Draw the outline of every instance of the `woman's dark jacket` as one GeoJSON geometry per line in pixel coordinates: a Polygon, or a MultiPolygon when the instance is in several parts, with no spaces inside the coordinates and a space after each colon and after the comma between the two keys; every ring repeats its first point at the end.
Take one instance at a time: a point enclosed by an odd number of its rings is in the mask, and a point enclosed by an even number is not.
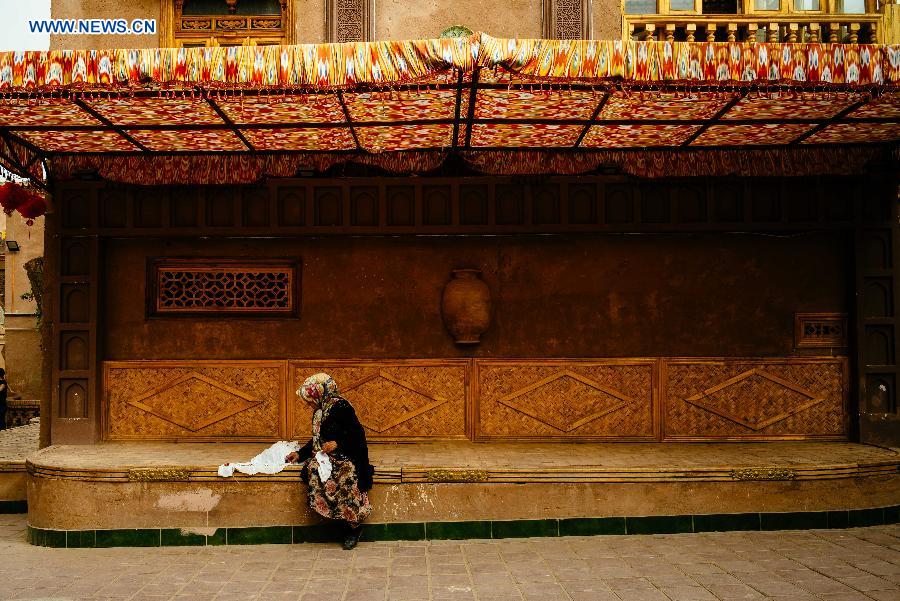
{"type": "MultiPolygon", "coordinates": [[[[321,444],[331,441],[337,442],[337,449],[332,453],[337,459],[345,458],[350,460],[354,465],[358,479],[358,486],[361,492],[371,490],[374,468],[369,462],[366,438],[364,430],[357,417],[351,404],[344,399],[340,399],[334,404],[321,424],[320,437],[321,444]]],[[[313,457],[313,445],[311,440],[299,450],[300,462],[313,457]]]]}

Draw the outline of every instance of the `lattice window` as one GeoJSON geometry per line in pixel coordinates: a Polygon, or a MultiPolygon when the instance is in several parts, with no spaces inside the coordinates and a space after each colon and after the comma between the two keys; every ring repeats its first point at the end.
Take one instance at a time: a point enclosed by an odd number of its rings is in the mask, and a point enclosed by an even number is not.
{"type": "Polygon", "coordinates": [[[795,313],[795,344],[797,348],[847,347],[847,315],[842,313],[795,313]]]}
{"type": "Polygon", "coordinates": [[[543,34],[545,38],[560,39],[589,39],[591,28],[590,0],[544,0],[543,34]]]}
{"type": "Polygon", "coordinates": [[[339,43],[371,40],[373,36],[372,9],[373,0],[327,0],[327,17],[329,42],[339,43]]]}
{"type": "Polygon", "coordinates": [[[158,316],[179,315],[287,316],[296,314],[298,305],[298,262],[291,260],[274,260],[270,259],[250,260],[206,259],[156,259],[151,261],[148,271],[150,280],[148,304],[150,315],[158,316]]]}

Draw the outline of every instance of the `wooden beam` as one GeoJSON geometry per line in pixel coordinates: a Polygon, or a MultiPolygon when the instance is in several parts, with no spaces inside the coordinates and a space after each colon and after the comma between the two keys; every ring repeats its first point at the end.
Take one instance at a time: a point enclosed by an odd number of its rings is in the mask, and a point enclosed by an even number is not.
{"type": "MultiPolygon", "coordinates": [[[[708,120],[681,144],[681,146],[687,147],[712,125],[715,124],[742,99],[746,96],[746,90],[743,93],[736,95],[709,120],[708,120]]],[[[729,120],[729,124],[738,125],[738,122],[729,120]]],[[[760,120],[755,122],[758,124],[764,122],[760,120]]]]}
{"type": "Polygon", "coordinates": [[[362,152],[363,149],[359,141],[357,133],[354,127],[354,123],[350,114],[342,91],[337,91],[337,96],[343,113],[346,123],[349,128],[352,137],[358,151],[362,152]]]}
{"type": "Polygon", "coordinates": [[[209,95],[206,91],[202,91],[202,95],[204,99],[212,109],[224,122],[230,129],[234,135],[236,135],[250,152],[255,152],[256,150],[253,146],[228,116],[209,95]]]}
{"type": "Polygon", "coordinates": [[[122,128],[115,125],[107,118],[88,105],[81,99],[72,100],[76,105],[96,119],[117,133],[127,141],[144,152],[149,153],[149,149],[135,139],[122,128]]]}
{"type": "Polygon", "coordinates": [[[584,127],[574,145],[575,148],[578,148],[594,123],[611,96],[611,93],[607,92],[604,95],[598,103],[593,112],[588,122],[584,127]]]}

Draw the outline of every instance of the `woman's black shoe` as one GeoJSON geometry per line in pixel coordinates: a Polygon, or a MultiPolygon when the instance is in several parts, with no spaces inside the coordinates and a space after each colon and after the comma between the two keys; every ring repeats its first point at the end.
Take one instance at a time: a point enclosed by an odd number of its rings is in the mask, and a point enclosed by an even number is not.
{"type": "Polygon", "coordinates": [[[362,530],[362,526],[358,526],[358,527],[348,530],[348,533],[345,538],[343,544],[343,550],[351,550],[356,547],[360,537],[362,530]]]}

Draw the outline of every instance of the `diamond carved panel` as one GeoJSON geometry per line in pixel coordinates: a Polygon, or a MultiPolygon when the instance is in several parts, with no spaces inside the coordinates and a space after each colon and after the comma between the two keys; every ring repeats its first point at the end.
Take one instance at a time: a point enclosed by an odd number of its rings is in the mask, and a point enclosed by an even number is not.
{"type": "Polygon", "coordinates": [[[128,400],[127,404],[137,408],[182,428],[195,432],[262,403],[262,400],[214,380],[192,370],[184,376],[155,389],[128,400]]]}
{"type": "Polygon", "coordinates": [[[365,410],[359,417],[364,427],[375,432],[381,433],[445,404],[448,399],[417,388],[412,384],[403,381],[384,371],[369,375],[345,388],[343,395],[353,404],[359,406],[365,410]],[[377,403],[367,402],[368,399],[390,398],[395,397],[400,402],[396,404],[377,403]]]}
{"type": "Polygon", "coordinates": [[[846,437],[846,362],[841,359],[806,358],[771,360],[667,360],[664,369],[664,411],[665,437],[671,439],[772,439],[822,437],[842,439],[846,437]]]}
{"type": "Polygon", "coordinates": [[[784,380],[758,368],[753,368],[684,400],[689,403],[756,431],[763,429],[824,401],[824,397],[815,394],[794,383],[784,380]]]}
{"type": "Polygon", "coordinates": [[[563,432],[570,432],[601,417],[618,410],[635,401],[628,396],[569,370],[564,370],[502,398],[498,402],[519,412],[563,432]],[[548,396],[563,398],[568,401],[561,404],[547,403],[548,396]]]}
{"type": "Polygon", "coordinates": [[[503,438],[590,439],[605,440],[619,439],[638,440],[655,438],[657,430],[654,396],[656,361],[648,360],[569,361],[478,361],[478,439],[503,438]]]}
{"type": "MultiPolygon", "coordinates": [[[[467,437],[467,380],[468,362],[456,360],[412,360],[387,362],[330,360],[321,362],[291,361],[290,371],[292,380],[291,390],[296,390],[305,378],[317,372],[327,372],[335,379],[342,395],[350,401],[371,440],[459,439],[467,437]]],[[[310,410],[291,393],[289,408],[291,423],[290,430],[296,438],[308,438],[310,427],[310,410]]]]}
{"type": "Polygon", "coordinates": [[[130,362],[105,362],[104,367],[104,433],[107,440],[222,440],[269,440],[283,435],[282,402],[285,386],[285,371],[283,362],[235,362],[218,364],[203,362],[134,361],[130,362]]]}

